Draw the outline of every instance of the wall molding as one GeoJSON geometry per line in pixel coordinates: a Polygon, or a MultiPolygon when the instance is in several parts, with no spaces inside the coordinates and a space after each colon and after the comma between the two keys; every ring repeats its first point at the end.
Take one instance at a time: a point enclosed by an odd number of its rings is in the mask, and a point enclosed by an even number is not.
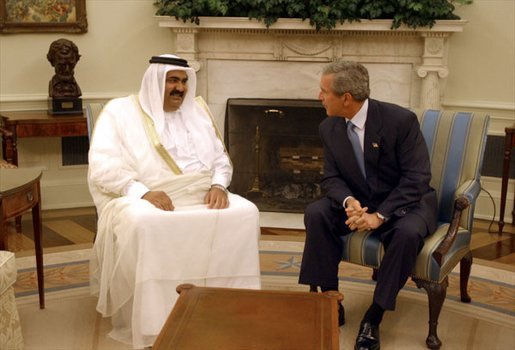
{"type": "MultiPolygon", "coordinates": [[[[48,95],[44,94],[26,94],[16,95],[12,94],[10,95],[0,95],[0,112],[5,111],[20,111],[43,110],[48,109],[48,95]]],[[[131,95],[138,92],[117,92],[97,93],[94,92],[81,95],[84,107],[87,103],[106,102],[114,98],[131,95]]]]}
{"type": "Polygon", "coordinates": [[[465,100],[448,100],[444,99],[442,106],[452,109],[454,108],[458,109],[459,108],[469,108],[491,110],[497,110],[511,112],[515,112],[515,103],[511,102],[487,101],[465,100]]]}
{"type": "Polygon", "coordinates": [[[513,126],[515,122],[515,103],[504,101],[491,101],[485,100],[481,101],[473,100],[454,100],[444,99],[442,104],[443,108],[451,110],[470,111],[480,113],[486,113],[490,115],[490,123],[488,133],[488,135],[497,136],[505,136],[505,128],[508,127],[513,126]]]}

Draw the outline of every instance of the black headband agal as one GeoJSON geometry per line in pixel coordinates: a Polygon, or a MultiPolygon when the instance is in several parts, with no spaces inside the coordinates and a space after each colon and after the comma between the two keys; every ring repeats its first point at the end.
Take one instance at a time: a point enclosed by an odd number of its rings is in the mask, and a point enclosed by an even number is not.
{"type": "Polygon", "coordinates": [[[170,57],[158,56],[152,56],[152,57],[149,61],[149,63],[157,63],[174,65],[184,67],[189,67],[188,62],[185,60],[181,58],[170,57]]]}

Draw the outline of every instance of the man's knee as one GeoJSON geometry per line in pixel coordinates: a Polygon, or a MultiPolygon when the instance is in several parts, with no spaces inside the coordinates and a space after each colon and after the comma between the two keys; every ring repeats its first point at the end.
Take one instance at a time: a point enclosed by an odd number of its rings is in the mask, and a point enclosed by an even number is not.
{"type": "Polygon", "coordinates": [[[402,225],[397,227],[394,233],[390,242],[390,245],[394,245],[398,247],[403,247],[404,249],[413,250],[417,252],[421,249],[424,243],[424,232],[425,228],[419,228],[411,226],[406,226],[402,225]]]}
{"type": "Polygon", "coordinates": [[[324,198],[311,203],[306,207],[304,217],[306,222],[310,222],[314,221],[317,222],[326,218],[330,210],[330,206],[327,200],[324,198]]]}
{"type": "Polygon", "coordinates": [[[126,207],[118,217],[117,216],[118,221],[123,222],[131,227],[137,228],[141,226],[145,227],[152,223],[160,212],[159,213],[160,209],[158,209],[151,204],[144,201],[139,201],[126,207]]]}

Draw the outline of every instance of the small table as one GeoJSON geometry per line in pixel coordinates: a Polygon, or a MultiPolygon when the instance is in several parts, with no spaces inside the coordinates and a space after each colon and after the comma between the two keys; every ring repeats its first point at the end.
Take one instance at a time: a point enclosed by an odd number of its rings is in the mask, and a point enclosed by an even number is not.
{"type": "Polygon", "coordinates": [[[322,350],[339,349],[338,302],[343,299],[342,293],[334,292],[319,293],[198,287],[189,284],[184,284],[176,287],[180,295],[171,313],[152,347],[153,350],[174,349],[190,350],[207,349],[222,349],[226,350],[259,349],[275,350],[294,349],[317,349],[322,350]]]}
{"type": "MultiPolygon", "coordinates": [[[[504,216],[506,203],[507,191],[509,176],[511,155],[511,151],[515,146],[515,127],[508,127],[504,129],[506,134],[505,139],[505,145],[503,166],[502,183],[501,192],[500,215],[498,226],[499,226],[499,230],[498,234],[501,235],[503,230],[504,224],[504,216]]],[[[515,224],[515,203],[512,212],[512,224],[515,224]]],[[[515,201],[515,194],[514,199],[515,201]]]]}
{"type": "Polygon", "coordinates": [[[13,164],[18,165],[17,139],[25,137],[55,137],[84,136],[88,135],[87,124],[86,118],[82,113],[76,114],[54,116],[45,111],[27,111],[3,112],[0,116],[0,127],[3,123],[3,128],[0,128],[0,134],[2,134],[2,147],[4,159],[13,164]]]}
{"type": "Polygon", "coordinates": [[[44,292],[43,257],[41,239],[42,224],[41,219],[40,188],[40,180],[42,173],[41,169],[31,168],[20,168],[16,169],[0,169],[0,250],[8,250],[8,238],[7,221],[11,218],[20,216],[25,212],[32,209],[32,217],[34,233],[36,263],[40,308],[45,309],[44,292]]]}

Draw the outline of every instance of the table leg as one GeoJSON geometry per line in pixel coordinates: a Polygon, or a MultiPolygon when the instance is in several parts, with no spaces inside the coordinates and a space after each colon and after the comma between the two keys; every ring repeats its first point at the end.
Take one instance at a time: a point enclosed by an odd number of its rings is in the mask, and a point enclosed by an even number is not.
{"type": "Polygon", "coordinates": [[[39,181],[37,187],[38,195],[38,199],[37,204],[33,207],[32,212],[32,216],[34,232],[35,251],[36,261],[36,265],[38,285],[39,297],[40,309],[45,309],[44,290],[44,282],[43,259],[43,255],[41,237],[42,229],[41,213],[40,190],[40,186],[39,181]]]}

